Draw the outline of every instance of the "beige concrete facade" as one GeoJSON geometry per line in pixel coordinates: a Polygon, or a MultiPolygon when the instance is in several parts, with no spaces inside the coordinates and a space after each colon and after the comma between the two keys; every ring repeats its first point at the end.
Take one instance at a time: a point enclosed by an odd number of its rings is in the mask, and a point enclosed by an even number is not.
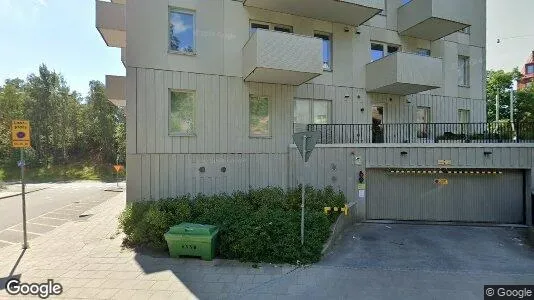
{"type": "MultiPolygon", "coordinates": [[[[470,122],[486,122],[485,85],[485,0],[455,1],[429,0],[431,8],[423,7],[419,17],[425,20],[439,19],[450,28],[470,26],[470,33],[453,32],[443,37],[438,33],[425,39],[411,36],[410,31],[436,32],[436,24],[429,24],[428,28],[408,24],[407,16],[403,14],[402,0],[301,1],[169,0],[127,0],[104,4],[97,1],[97,26],[109,46],[121,47],[126,73],[123,88],[127,114],[128,201],[133,201],[200,192],[210,193],[270,185],[289,186],[293,179],[290,174],[289,158],[291,153],[295,99],[329,101],[331,108],[329,123],[371,124],[372,105],[384,107],[384,123],[416,122],[418,106],[429,107],[432,122],[459,122],[458,109],[470,110],[470,122]],[[169,134],[170,90],[195,91],[195,134],[190,136],[174,136],[169,134]],[[195,53],[186,55],[169,51],[169,8],[175,8],[195,13],[195,53]],[[249,98],[250,94],[269,97],[270,138],[251,137],[249,130],[249,98]],[[321,40],[314,37],[315,32],[331,36],[331,70],[322,71],[321,40]],[[371,63],[371,43],[400,47],[398,53],[371,63]],[[258,30],[251,36],[249,24],[254,21],[292,27],[292,33],[258,30]],[[458,83],[458,56],[469,57],[469,84],[460,87],[458,83]],[[430,50],[430,57],[414,55],[422,49],[430,50]],[[126,37],[124,42],[115,36],[117,30],[126,37]],[[199,167],[205,167],[206,171],[200,174],[199,167]]],[[[425,0],[412,0],[414,6],[425,0]]]]}

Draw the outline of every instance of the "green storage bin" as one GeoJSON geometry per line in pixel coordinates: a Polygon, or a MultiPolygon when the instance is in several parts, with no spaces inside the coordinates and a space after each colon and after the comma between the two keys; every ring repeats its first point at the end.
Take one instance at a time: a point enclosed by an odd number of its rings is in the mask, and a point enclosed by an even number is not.
{"type": "Polygon", "coordinates": [[[181,223],[181,224],[171,227],[168,232],[164,234],[165,239],[166,239],[171,257],[188,256],[193,256],[200,257],[204,260],[211,260],[215,257],[216,239],[219,231],[217,227],[212,225],[207,225],[187,223],[181,223]]]}

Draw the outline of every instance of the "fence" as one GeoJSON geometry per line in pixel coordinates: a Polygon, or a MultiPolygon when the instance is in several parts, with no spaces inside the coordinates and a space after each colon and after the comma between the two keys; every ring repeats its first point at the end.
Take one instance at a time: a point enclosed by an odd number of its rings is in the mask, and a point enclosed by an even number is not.
{"type": "Polygon", "coordinates": [[[520,122],[513,123],[505,122],[489,122],[487,123],[410,123],[388,124],[311,124],[307,125],[307,130],[320,132],[320,144],[340,144],[363,143],[534,143],[534,123],[520,122]]]}

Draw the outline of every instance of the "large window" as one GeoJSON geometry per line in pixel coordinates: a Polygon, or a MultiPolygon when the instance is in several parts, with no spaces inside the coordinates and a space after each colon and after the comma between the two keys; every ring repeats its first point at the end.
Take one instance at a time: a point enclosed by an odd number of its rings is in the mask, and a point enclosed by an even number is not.
{"type": "Polygon", "coordinates": [[[416,123],[420,123],[419,127],[417,131],[417,137],[420,138],[428,138],[429,134],[429,125],[431,116],[430,115],[430,107],[426,107],[421,106],[417,107],[417,118],[416,123]]]}
{"type": "Polygon", "coordinates": [[[300,130],[300,129],[304,130],[307,124],[327,124],[331,122],[332,101],[326,100],[297,99],[296,99],[295,98],[294,105],[294,119],[295,129],[300,130]]]}
{"type": "Polygon", "coordinates": [[[314,37],[322,39],[323,43],[322,42],[323,48],[323,69],[327,71],[331,71],[332,69],[332,35],[328,33],[319,33],[315,32],[314,37]]]}
{"type": "Polygon", "coordinates": [[[195,42],[195,16],[193,12],[173,8],[169,8],[169,50],[171,51],[188,54],[192,54],[196,53],[195,42]]]}
{"type": "Polygon", "coordinates": [[[431,50],[422,48],[418,48],[416,52],[418,55],[425,56],[431,56],[431,50]]]}
{"type": "Polygon", "coordinates": [[[530,64],[532,65],[527,65],[526,68],[526,74],[534,74],[534,64],[530,64]]]}
{"type": "Polygon", "coordinates": [[[371,42],[371,61],[375,61],[380,59],[390,54],[392,54],[399,51],[400,47],[396,45],[390,45],[382,43],[377,42],[373,42],[372,44],[371,42]]]}
{"type": "Polygon", "coordinates": [[[170,90],[170,104],[169,127],[169,135],[193,135],[195,127],[195,91],[184,91],[170,90]]]}
{"type": "Polygon", "coordinates": [[[249,129],[251,137],[270,137],[270,108],[269,101],[268,97],[261,97],[253,95],[250,95],[249,102],[249,129]]]}
{"type": "Polygon", "coordinates": [[[458,109],[458,117],[459,123],[469,123],[470,121],[470,110],[464,109],[458,109]]]}
{"type": "Polygon", "coordinates": [[[465,87],[469,86],[470,83],[469,78],[470,74],[469,69],[470,65],[469,61],[469,57],[463,56],[459,56],[458,59],[458,84],[461,86],[465,86],[465,87]]]}

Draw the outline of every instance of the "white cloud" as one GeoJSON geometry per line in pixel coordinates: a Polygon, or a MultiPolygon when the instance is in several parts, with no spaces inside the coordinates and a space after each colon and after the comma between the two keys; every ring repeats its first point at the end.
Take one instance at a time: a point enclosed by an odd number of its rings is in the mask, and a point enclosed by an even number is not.
{"type": "Polygon", "coordinates": [[[174,34],[178,34],[183,32],[187,30],[192,28],[191,26],[184,23],[180,16],[173,16],[172,20],[171,18],[171,23],[173,24],[174,28],[174,34]]]}
{"type": "Polygon", "coordinates": [[[43,6],[47,6],[46,0],[35,0],[37,3],[43,6]]]}

